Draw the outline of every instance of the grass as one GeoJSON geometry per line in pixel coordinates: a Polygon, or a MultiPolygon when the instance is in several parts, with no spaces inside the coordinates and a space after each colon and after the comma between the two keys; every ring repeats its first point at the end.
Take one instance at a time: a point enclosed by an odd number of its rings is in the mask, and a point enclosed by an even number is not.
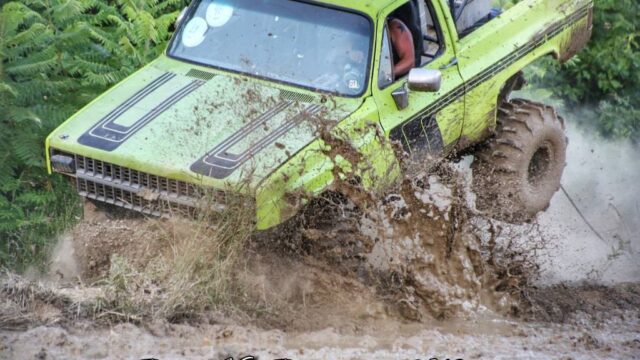
{"type": "Polygon", "coordinates": [[[245,246],[254,230],[255,210],[243,199],[234,199],[227,202],[227,210],[221,213],[201,213],[196,220],[175,218],[169,221],[149,220],[157,223],[164,248],[158,249],[159,253],[145,268],[133,267],[126,257],[113,255],[108,277],[101,282],[107,289],[106,294],[112,294],[106,301],[114,312],[131,316],[169,319],[173,321],[197,316],[205,311],[230,305],[232,301],[241,291],[235,280],[236,272],[241,265],[245,246]]]}
{"type": "MultiPolygon", "coordinates": [[[[91,309],[82,316],[111,321],[140,321],[144,319],[165,319],[173,321],[196,317],[206,311],[231,306],[235,298],[244,294],[235,279],[245,253],[245,246],[255,230],[255,210],[252,202],[243,197],[228,196],[225,200],[226,210],[222,212],[213,211],[213,206],[206,206],[193,218],[176,216],[169,220],[153,218],[133,220],[135,224],[149,231],[130,232],[140,238],[132,239],[137,251],[128,253],[126,248],[105,247],[109,254],[111,262],[108,274],[87,288],[84,284],[79,284],[82,290],[100,289],[100,295],[86,299],[91,309]],[[152,252],[143,265],[133,257],[140,253],[152,252]]],[[[44,302],[48,304],[49,290],[16,275],[34,267],[41,273],[46,273],[59,234],[71,228],[81,217],[80,200],[71,188],[58,183],[56,200],[37,210],[47,215],[47,220],[31,226],[25,226],[0,239],[2,248],[0,268],[6,269],[3,281],[14,284],[6,287],[6,295],[15,300],[0,302],[0,327],[14,325],[20,327],[28,323],[38,323],[37,319],[30,318],[32,311],[21,305],[31,303],[25,298],[35,298],[31,294],[47,295],[44,302]]],[[[203,203],[212,204],[215,194],[205,194],[203,203]]],[[[101,236],[91,240],[101,241],[101,236]]]]}
{"type": "MultiPolygon", "coordinates": [[[[245,253],[245,247],[255,229],[255,211],[251,197],[228,196],[224,201],[227,209],[222,212],[213,211],[213,206],[203,205],[203,209],[193,218],[176,216],[169,220],[153,218],[143,219],[137,224],[150,231],[131,232],[140,236],[135,242],[143,249],[154,252],[146,263],[142,264],[124,249],[114,248],[110,255],[111,263],[108,275],[94,283],[103,290],[98,298],[91,299],[93,310],[88,316],[117,321],[132,321],[152,318],[175,321],[198,316],[206,311],[231,306],[235,299],[245,294],[235,279],[245,253]]],[[[49,266],[52,251],[61,233],[70,229],[81,217],[81,208],[79,198],[71,188],[61,181],[56,187],[55,199],[38,209],[45,220],[28,226],[23,226],[0,238],[0,269],[5,268],[7,274],[18,274],[34,268],[45,274],[49,266]]],[[[219,194],[212,193],[203,195],[203,204],[209,204],[220,203],[219,194]]],[[[7,308],[4,313],[25,313],[7,308]]],[[[14,320],[0,318],[0,321],[9,322],[14,320]]]]}

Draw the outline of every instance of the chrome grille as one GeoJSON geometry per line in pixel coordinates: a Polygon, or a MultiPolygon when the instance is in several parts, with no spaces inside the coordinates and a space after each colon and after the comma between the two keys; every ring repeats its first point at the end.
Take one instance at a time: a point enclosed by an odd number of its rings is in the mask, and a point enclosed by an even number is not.
{"type": "Polygon", "coordinates": [[[136,211],[156,216],[163,216],[173,214],[177,214],[185,216],[194,216],[197,208],[187,205],[172,203],[171,201],[147,200],[133,192],[84,179],[78,178],[76,183],[79,194],[88,198],[115,205],[136,211]]]}
{"type": "MultiPolygon", "coordinates": [[[[161,192],[165,192],[177,196],[181,196],[199,198],[205,195],[204,190],[197,185],[150,174],[117,165],[86,157],[80,155],[76,155],[77,170],[96,176],[115,183],[124,184],[135,187],[142,187],[161,192]]],[[[218,195],[224,195],[221,191],[218,195]]]]}
{"type": "Polygon", "coordinates": [[[226,198],[225,193],[221,191],[208,190],[194,184],[155,175],[76,154],[76,181],[77,191],[82,196],[137,211],[157,216],[165,216],[177,213],[190,216],[194,215],[197,209],[201,209],[207,204],[216,204],[214,210],[223,211],[226,198]]]}

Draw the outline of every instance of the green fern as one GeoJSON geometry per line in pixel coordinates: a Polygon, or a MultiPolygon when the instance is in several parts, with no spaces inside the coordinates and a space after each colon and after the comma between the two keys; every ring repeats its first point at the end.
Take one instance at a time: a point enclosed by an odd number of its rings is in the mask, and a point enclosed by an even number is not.
{"type": "Polygon", "coordinates": [[[44,138],[59,124],[92,99],[162,53],[171,34],[171,27],[180,9],[187,4],[187,0],[25,0],[9,2],[0,0],[0,124],[0,135],[5,141],[0,143],[0,265],[26,265],[31,262],[42,262],[52,235],[71,221],[76,197],[63,177],[47,175],[44,160],[44,138]]]}

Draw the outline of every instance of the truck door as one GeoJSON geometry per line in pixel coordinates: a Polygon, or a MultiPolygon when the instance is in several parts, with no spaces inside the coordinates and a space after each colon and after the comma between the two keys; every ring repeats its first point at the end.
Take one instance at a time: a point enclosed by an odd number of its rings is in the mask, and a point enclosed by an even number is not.
{"type": "Polygon", "coordinates": [[[431,156],[437,156],[447,152],[453,148],[460,136],[463,127],[464,105],[464,85],[458,69],[456,57],[452,41],[447,34],[446,17],[451,15],[441,7],[438,1],[430,0],[413,0],[402,3],[398,2],[384,10],[381,14],[376,36],[377,46],[372,88],[379,112],[381,124],[386,134],[390,139],[401,143],[405,151],[418,161],[423,161],[431,156]],[[407,75],[397,78],[393,73],[393,48],[387,23],[390,17],[397,18],[404,22],[416,21],[409,27],[414,35],[414,40],[422,41],[421,68],[438,69],[442,72],[442,85],[438,92],[409,92],[407,108],[399,107],[391,94],[406,87],[407,75]],[[407,11],[415,11],[417,16],[406,16],[407,11]],[[422,33],[415,36],[416,27],[422,33]]]}

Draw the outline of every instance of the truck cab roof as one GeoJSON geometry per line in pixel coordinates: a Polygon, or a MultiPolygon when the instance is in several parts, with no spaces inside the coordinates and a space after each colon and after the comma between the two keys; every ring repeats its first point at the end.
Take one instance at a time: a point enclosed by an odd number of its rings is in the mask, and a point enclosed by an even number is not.
{"type": "Polygon", "coordinates": [[[363,0],[353,1],[346,3],[340,0],[320,0],[316,3],[322,3],[336,7],[350,9],[367,14],[373,18],[383,9],[392,3],[397,0],[363,0]]]}

